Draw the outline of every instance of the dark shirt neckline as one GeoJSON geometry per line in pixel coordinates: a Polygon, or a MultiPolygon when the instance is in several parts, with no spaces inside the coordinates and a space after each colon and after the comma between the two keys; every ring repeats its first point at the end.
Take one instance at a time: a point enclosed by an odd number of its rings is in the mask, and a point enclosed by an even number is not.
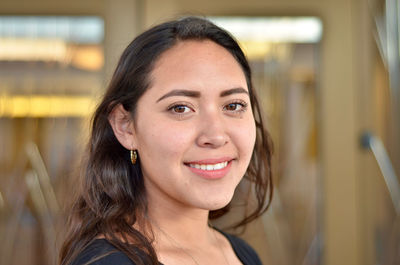
{"type": "MultiPolygon", "coordinates": [[[[212,227],[214,230],[218,232],[227,239],[234,252],[234,253],[238,259],[239,259],[242,264],[245,264],[240,255],[238,252],[239,252],[230,235],[214,227],[212,227]]],[[[103,238],[98,238],[93,241],[104,241],[109,244],[111,244],[107,239],[103,238]]],[[[159,261],[159,265],[165,265],[159,261]]]]}

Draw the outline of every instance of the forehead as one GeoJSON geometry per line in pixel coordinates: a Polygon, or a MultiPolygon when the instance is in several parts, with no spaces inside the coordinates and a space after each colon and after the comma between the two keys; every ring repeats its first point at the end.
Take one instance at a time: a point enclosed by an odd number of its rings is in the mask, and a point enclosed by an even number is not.
{"type": "Polygon", "coordinates": [[[163,53],[156,62],[150,76],[151,80],[151,84],[150,88],[155,87],[162,90],[175,89],[200,89],[204,88],[223,89],[234,87],[242,87],[247,90],[246,78],[240,65],[228,50],[212,41],[208,40],[187,40],[185,41],[180,41],[171,48],[163,53]]]}

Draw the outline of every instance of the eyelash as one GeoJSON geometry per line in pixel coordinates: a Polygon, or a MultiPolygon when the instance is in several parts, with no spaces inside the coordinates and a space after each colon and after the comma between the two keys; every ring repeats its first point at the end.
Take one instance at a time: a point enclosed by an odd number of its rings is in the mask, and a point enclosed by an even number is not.
{"type": "Polygon", "coordinates": [[[173,113],[174,114],[179,115],[181,116],[186,114],[186,112],[181,113],[177,112],[174,111],[175,108],[180,107],[188,108],[188,109],[192,110],[194,109],[186,104],[188,103],[175,103],[171,105],[167,108],[168,111],[173,113]]]}
{"type": "Polygon", "coordinates": [[[235,114],[240,114],[246,111],[247,109],[248,104],[244,101],[240,100],[236,100],[234,101],[233,101],[229,103],[224,106],[224,111],[226,108],[226,107],[232,104],[235,104],[237,108],[238,104],[239,105],[242,107],[238,110],[233,110],[232,112],[235,114]]]}
{"type": "MultiPolygon", "coordinates": [[[[247,110],[247,108],[248,104],[244,101],[240,100],[236,100],[226,104],[223,108],[225,110],[235,115],[239,115],[247,110]],[[242,107],[238,110],[233,110],[231,111],[226,109],[226,107],[230,105],[235,103],[236,107],[239,105],[242,107]]],[[[174,111],[174,109],[180,107],[187,108],[193,111],[193,108],[187,105],[187,103],[174,103],[167,108],[168,111],[171,112],[176,115],[182,116],[188,113],[186,112],[178,112],[174,111]]]]}

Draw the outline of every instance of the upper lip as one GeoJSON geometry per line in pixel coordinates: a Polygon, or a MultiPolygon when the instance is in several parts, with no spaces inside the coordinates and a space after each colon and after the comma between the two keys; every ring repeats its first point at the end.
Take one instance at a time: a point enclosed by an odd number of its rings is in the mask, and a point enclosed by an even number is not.
{"type": "Polygon", "coordinates": [[[222,157],[220,158],[202,159],[203,160],[189,161],[185,162],[185,164],[216,164],[224,162],[229,162],[234,159],[231,157],[222,157]]]}

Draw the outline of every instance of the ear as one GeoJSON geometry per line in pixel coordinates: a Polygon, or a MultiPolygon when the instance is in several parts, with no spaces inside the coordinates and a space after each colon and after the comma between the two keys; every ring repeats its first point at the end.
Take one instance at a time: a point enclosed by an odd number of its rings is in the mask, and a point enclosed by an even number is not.
{"type": "Polygon", "coordinates": [[[129,112],[125,110],[122,104],[118,104],[118,105],[114,107],[108,118],[110,124],[116,137],[123,147],[124,146],[127,150],[132,150],[136,149],[137,144],[135,134],[134,125],[133,121],[129,112]]]}

